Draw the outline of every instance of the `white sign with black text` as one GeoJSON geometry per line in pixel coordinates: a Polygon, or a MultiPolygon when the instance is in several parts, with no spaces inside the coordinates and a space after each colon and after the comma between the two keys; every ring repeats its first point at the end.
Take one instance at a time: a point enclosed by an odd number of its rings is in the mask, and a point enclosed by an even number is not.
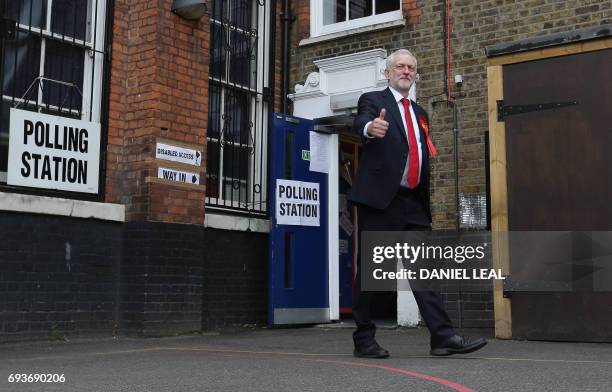
{"type": "Polygon", "coordinates": [[[158,169],[158,178],[173,181],[191,184],[199,184],[200,179],[199,174],[190,172],[186,172],[178,170],[160,167],[158,169]]]}
{"type": "Polygon", "coordinates": [[[11,108],[10,112],[8,169],[7,174],[7,184],[30,187],[90,193],[98,193],[100,153],[100,124],[76,119],[68,118],[11,108]]]}
{"type": "Polygon", "coordinates": [[[185,148],[167,144],[163,143],[157,142],[156,147],[156,159],[162,159],[197,166],[201,166],[201,159],[202,155],[200,151],[193,149],[185,148]]]}
{"type": "Polygon", "coordinates": [[[277,179],[276,190],[276,218],[277,224],[307,226],[320,226],[320,215],[321,211],[319,187],[319,183],[305,182],[281,179],[277,179]]]}

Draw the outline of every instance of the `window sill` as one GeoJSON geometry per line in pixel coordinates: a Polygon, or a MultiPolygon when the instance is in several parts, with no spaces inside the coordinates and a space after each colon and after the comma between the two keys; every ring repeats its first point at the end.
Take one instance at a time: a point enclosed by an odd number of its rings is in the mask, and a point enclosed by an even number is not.
{"type": "Polygon", "coordinates": [[[238,216],[210,213],[206,212],[205,215],[205,221],[204,226],[210,228],[237,231],[247,231],[263,233],[270,233],[270,222],[271,221],[259,218],[250,218],[238,216]]]}
{"type": "Polygon", "coordinates": [[[0,192],[0,211],[9,211],[13,212],[64,216],[76,218],[89,218],[110,221],[125,222],[125,205],[77,200],[40,196],[28,195],[13,193],[0,192]]]}
{"type": "Polygon", "coordinates": [[[398,27],[402,27],[406,25],[406,21],[402,18],[394,21],[379,23],[367,26],[331,33],[304,39],[299,42],[299,46],[305,46],[318,43],[353,35],[375,31],[391,28],[398,27]]]}

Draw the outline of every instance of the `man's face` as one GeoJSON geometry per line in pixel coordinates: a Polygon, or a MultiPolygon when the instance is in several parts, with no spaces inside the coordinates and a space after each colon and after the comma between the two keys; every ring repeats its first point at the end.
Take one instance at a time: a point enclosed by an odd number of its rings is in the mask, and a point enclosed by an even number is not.
{"type": "Polygon", "coordinates": [[[417,69],[416,59],[412,56],[407,54],[397,54],[394,58],[390,68],[385,70],[385,76],[389,81],[389,85],[401,93],[407,95],[409,90],[416,79],[417,69]]]}

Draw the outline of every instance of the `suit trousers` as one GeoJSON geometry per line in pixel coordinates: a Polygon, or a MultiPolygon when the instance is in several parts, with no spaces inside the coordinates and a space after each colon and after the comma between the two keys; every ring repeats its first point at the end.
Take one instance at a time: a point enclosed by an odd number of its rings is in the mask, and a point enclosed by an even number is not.
{"type": "MultiPolygon", "coordinates": [[[[432,230],[423,209],[423,215],[414,212],[414,201],[408,193],[404,192],[396,195],[390,205],[384,211],[358,204],[359,239],[364,231],[395,231],[418,230],[432,230]]],[[[442,343],[456,333],[444,308],[444,303],[440,293],[432,291],[413,291],[420,313],[430,333],[430,343],[432,347],[442,343]]],[[[374,340],[376,328],[370,317],[370,310],[375,292],[361,291],[361,250],[358,249],[358,265],[353,292],[353,315],[357,328],[353,334],[355,346],[367,345],[374,340]]]]}

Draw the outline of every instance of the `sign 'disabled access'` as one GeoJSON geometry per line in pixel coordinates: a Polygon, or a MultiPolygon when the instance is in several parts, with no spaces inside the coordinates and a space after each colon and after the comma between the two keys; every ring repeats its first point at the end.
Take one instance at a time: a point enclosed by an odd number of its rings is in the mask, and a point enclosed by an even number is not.
{"type": "Polygon", "coordinates": [[[156,147],[156,158],[170,161],[182,163],[199,167],[201,164],[202,153],[195,149],[181,147],[159,142],[157,142],[156,147]]]}

